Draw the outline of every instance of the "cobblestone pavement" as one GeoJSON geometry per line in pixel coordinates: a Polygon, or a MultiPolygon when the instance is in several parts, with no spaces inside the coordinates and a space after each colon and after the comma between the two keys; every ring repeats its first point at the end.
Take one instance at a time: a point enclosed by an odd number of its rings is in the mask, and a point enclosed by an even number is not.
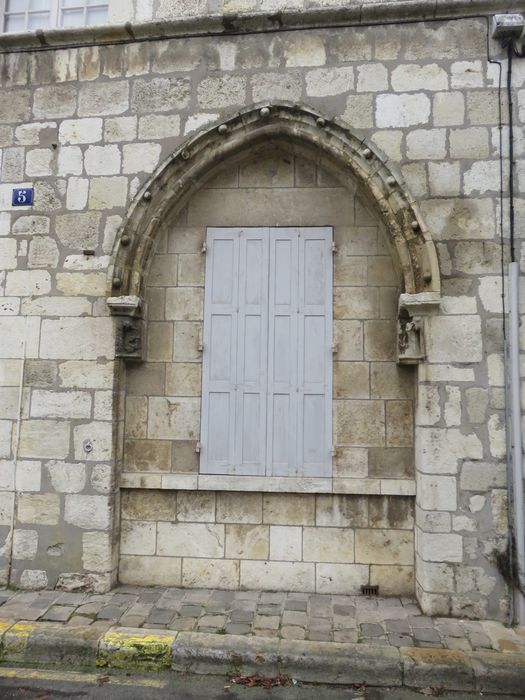
{"type": "Polygon", "coordinates": [[[487,649],[525,653],[525,627],[509,628],[495,621],[476,621],[424,616],[413,599],[254,591],[237,591],[121,586],[106,594],[67,593],[56,591],[22,592],[0,590],[0,619],[61,622],[66,625],[93,625],[102,632],[114,625],[213,633],[357,643],[378,645],[432,647],[466,651],[487,649]]]}

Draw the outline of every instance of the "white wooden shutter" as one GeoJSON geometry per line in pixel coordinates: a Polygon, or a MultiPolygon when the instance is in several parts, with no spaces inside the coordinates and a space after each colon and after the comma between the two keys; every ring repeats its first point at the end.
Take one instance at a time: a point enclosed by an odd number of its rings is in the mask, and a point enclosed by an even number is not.
{"type": "Polygon", "coordinates": [[[304,476],[330,476],[332,456],[332,314],[332,230],[325,228],[313,229],[300,229],[298,235],[299,272],[298,289],[298,417],[297,421],[298,443],[297,472],[304,476]]]}
{"type": "Polygon", "coordinates": [[[269,325],[268,398],[268,473],[277,476],[322,476],[331,475],[332,354],[332,228],[270,228],[269,325]]]}
{"type": "Polygon", "coordinates": [[[205,308],[203,350],[203,379],[201,445],[201,469],[202,473],[255,475],[265,473],[266,433],[267,306],[269,237],[267,229],[236,229],[210,228],[208,232],[205,289],[205,308]]]}
{"type": "Polygon", "coordinates": [[[269,349],[268,372],[268,473],[272,475],[281,475],[288,476],[297,474],[297,380],[298,306],[298,243],[297,230],[284,228],[271,230],[270,249],[269,301],[269,349]]]}
{"type": "Polygon", "coordinates": [[[240,259],[238,305],[238,339],[237,348],[235,468],[234,472],[247,475],[264,475],[266,467],[266,403],[267,369],[268,289],[268,262],[269,242],[268,229],[248,229],[240,231],[240,259]]]}
{"type": "Polygon", "coordinates": [[[319,228],[209,229],[206,266],[201,447],[201,469],[202,473],[289,476],[323,476],[331,474],[332,390],[332,230],[328,227],[319,228]]]}

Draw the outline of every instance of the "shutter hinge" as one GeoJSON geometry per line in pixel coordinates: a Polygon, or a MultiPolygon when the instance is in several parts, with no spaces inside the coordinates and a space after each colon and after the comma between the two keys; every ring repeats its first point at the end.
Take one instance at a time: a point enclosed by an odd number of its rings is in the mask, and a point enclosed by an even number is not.
{"type": "Polygon", "coordinates": [[[204,348],[204,346],[202,342],[200,342],[197,347],[198,352],[201,353],[203,352],[204,348]]]}
{"type": "Polygon", "coordinates": [[[330,452],[332,457],[335,457],[337,453],[337,447],[333,445],[332,446],[330,452]]]}
{"type": "Polygon", "coordinates": [[[195,446],[195,451],[196,453],[200,453],[201,451],[201,443],[199,442],[197,442],[195,446]]]}
{"type": "Polygon", "coordinates": [[[332,242],[332,246],[331,249],[333,254],[336,254],[337,252],[337,246],[335,242],[332,242]]]}
{"type": "Polygon", "coordinates": [[[201,249],[201,253],[206,254],[207,250],[207,243],[205,242],[203,242],[201,249]]]}
{"type": "Polygon", "coordinates": [[[335,342],[333,342],[331,346],[331,350],[332,354],[337,354],[338,352],[338,344],[335,342]]]}

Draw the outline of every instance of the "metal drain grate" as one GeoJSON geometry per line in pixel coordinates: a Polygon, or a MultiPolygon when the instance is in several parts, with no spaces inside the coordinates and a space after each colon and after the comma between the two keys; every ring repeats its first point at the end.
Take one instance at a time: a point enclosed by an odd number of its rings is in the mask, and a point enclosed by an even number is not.
{"type": "Polygon", "coordinates": [[[379,586],[377,585],[362,585],[361,587],[361,591],[362,595],[369,596],[378,596],[379,594],[379,586]]]}

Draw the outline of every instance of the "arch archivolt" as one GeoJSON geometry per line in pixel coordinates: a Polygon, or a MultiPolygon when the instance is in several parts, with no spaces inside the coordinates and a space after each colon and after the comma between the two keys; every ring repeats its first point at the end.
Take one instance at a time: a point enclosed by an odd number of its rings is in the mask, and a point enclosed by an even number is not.
{"type": "MultiPolygon", "coordinates": [[[[276,143],[305,155],[333,173],[344,184],[355,190],[356,183],[368,193],[383,221],[401,276],[403,291],[400,302],[404,324],[409,317],[426,313],[439,305],[440,277],[437,257],[434,244],[414,201],[404,186],[372,146],[357,137],[339,123],[328,119],[310,109],[289,104],[255,106],[192,137],[157,169],[138,193],[116,238],[108,285],[111,292],[108,303],[113,313],[128,319],[119,327],[117,354],[132,359],[140,359],[141,309],[148,269],[155,248],[154,244],[165,223],[173,219],[219,164],[246,157],[246,153],[276,143]]],[[[416,348],[412,362],[421,359],[416,348]]]]}

